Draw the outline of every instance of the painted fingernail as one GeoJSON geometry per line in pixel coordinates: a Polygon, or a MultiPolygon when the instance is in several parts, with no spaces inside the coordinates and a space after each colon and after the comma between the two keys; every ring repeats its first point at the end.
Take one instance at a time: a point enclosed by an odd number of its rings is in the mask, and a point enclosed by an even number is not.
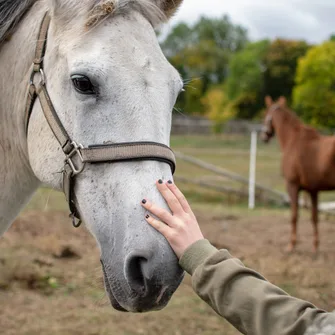
{"type": "Polygon", "coordinates": [[[158,182],[160,184],[164,183],[163,182],[162,179],[159,179],[158,182]]]}
{"type": "Polygon", "coordinates": [[[146,219],[150,218],[149,217],[149,215],[146,215],[146,219]]]}
{"type": "Polygon", "coordinates": [[[143,199],[142,202],[142,204],[146,204],[147,200],[145,199],[143,199]]]}
{"type": "Polygon", "coordinates": [[[168,184],[172,184],[172,181],[170,180],[168,180],[168,184]]]}

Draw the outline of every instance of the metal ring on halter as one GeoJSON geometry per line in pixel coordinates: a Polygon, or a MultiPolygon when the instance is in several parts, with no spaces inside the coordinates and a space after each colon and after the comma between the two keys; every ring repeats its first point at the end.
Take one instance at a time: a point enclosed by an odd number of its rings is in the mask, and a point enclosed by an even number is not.
{"type": "Polygon", "coordinates": [[[71,144],[73,147],[72,151],[67,155],[66,156],[65,162],[69,164],[73,172],[73,176],[74,176],[80,173],[84,170],[85,166],[85,162],[84,164],[83,159],[81,152],[79,150],[84,148],[83,145],[79,144],[77,144],[74,140],[71,144]],[[78,156],[81,163],[81,165],[80,167],[76,167],[72,159],[76,154],[78,156]]]}
{"type": "Polygon", "coordinates": [[[39,85],[45,85],[45,76],[44,72],[42,68],[40,68],[38,72],[33,71],[31,75],[29,83],[31,84],[29,85],[34,85],[34,78],[37,73],[41,74],[40,75],[40,80],[39,85]]]}

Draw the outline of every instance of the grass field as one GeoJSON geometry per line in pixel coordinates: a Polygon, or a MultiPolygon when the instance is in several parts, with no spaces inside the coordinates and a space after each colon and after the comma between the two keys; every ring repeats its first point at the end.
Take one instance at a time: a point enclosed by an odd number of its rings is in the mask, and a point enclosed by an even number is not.
{"type": "MultiPolygon", "coordinates": [[[[98,251],[94,240],[84,227],[73,229],[67,215],[67,208],[63,194],[47,189],[40,189],[18,219],[0,241],[0,334],[9,335],[115,335],[155,334],[174,335],[234,335],[239,333],[218,316],[193,292],[188,275],[164,311],[142,314],[124,314],[113,310],[109,305],[103,291],[98,251]]],[[[259,206],[253,211],[248,210],[245,203],[228,203],[226,197],[218,193],[199,189],[186,185],[181,185],[195,211],[205,236],[218,248],[227,248],[247,265],[259,271],[270,280],[291,294],[310,301],[327,310],[335,310],[335,272],[328,268],[335,265],[335,223],[322,217],[320,226],[321,248],[316,258],[312,252],[312,227],[309,221],[309,212],[303,211],[299,226],[299,243],[297,252],[289,256],[285,251],[289,235],[289,209],[259,206]]],[[[195,136],[176,136],[171,138],[173,149],[202,159],[248,177],[249,147],[249,138],[235,136],[205,137],[195,136]]],[[[257,162],[257,182],[284,191],[284,183],[280,175],[280,155],[277,145],[274,141],[268,146],[259,143],[257,162]]],[[[176,175],[198,178],[204,176],[204,171],[179,161],[176,175]]],[[[323,199],[335,198],[332,192],[323,199]]]]}

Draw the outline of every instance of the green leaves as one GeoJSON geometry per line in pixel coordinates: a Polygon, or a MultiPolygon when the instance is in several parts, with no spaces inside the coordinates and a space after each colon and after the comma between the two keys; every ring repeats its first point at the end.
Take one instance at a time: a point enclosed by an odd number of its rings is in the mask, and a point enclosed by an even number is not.
{"type": "Polygon", "coordinates": [[[235,54],[231,59],[229,66],[229,75],[226,82],[226,89],[228,97],[230,100],[234,101],[237,108],[237,116],[240,118],[252,118],[262,107],[262,98],[264,89],[265,56],[269,49],[270,43],[268,40],[263,40],[255,43],[251,43],[243,50],[235,54]]]}
{"type": "Polygon", "coordinates": [[[304,41],[277,39],[271,45],[265,58],[265,67],[266,65],[265,80],[266,94],[271,96],[275,99],[281,96],[285,96],[290,102],[292,92],[295,82],[295,76],[298,59],[306,54],[307,50],[309,49],[309,45],[304,41]]]}
{"type": "Polygon", "coordinates": [[[272,42],[265,40],[248,44],[246,48],[234,55],[231,59],[229,66],[229,75],[226,84],[227,92],[229,99],[233,100],[238,111],[237,118],[252,118],[259,114],[264,107],[263,103],[265,95],[270,95],[275,99],[282,95],[291,100],[291,93],[294,85],[294,81],[298,58],[305,54],[309,47],[306,42],[300,41],[277,39],[272,42]]]}
{"type": "Polygon", "coordinates": [[[335,35],[331,36],[328,42],[312,48],[306,41],[279,39],[273,41],[265,40],[249,43],[246,29],[231,22],[228,16],[213,19],[202,16],[193,26],[182,22],[174,27],[162,43],[162,48],[172,65],[176,67],[184,79],[188,82],[185,86],[186,90],[178,99],[176,107],[184,113],[205,115],[214,120],[218,128],[229,119],[234,118],[252,119],[261,115],[264,108],[264,96],[269,95],[274,99],[284,95],[290,104],[294,103],[293,107],[305,121],[318,126],[335,127],[335,35]]]}
{"type": "Polygon", "coordinates": [[[331,128],[335,128],[335,41],[329,41],[311,49],[299,62],[296,79],[296,86],[293,92],[293,97],[294,107],[299,115],[306,121],[315,126],[321,126],[331,128]]]}
{"type": "Polygon", "coordinates": [[[162,43],[163,52],[186,80],[190,80],[194,79],[197,81],[187,89],[184,96],[179,99],[177,105],[183,112],[188,113],[203,114],[206,112],[199,98],[203,97],[212,86],[222,83],[226,78],[228,71],[228,66],[231,55],[235,52],[243,48],[247,42],[247,34],[245,29],[240,26],[233,24],[226,15],[221,18],[213,19],[202,17],[192,27],[185,23],[181,23],[174,27],[166,38],[162,43]],[[193,91],[198,89],[198,92],[193,91]]]}

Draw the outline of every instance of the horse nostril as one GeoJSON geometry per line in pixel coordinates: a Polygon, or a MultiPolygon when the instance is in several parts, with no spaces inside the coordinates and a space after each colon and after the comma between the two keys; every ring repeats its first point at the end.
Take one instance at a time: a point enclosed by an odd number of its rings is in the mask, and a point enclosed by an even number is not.
{"type": "Polygon", "coordinates": [[[149,262],[148,258],[142,255],[138,255],[134,254],[128,257],[126,261],[125,268],[125,276],[130,287],[138,293],[145,295],[148,288],[148,280],[150,280],[149,266],[149,262]]]}

